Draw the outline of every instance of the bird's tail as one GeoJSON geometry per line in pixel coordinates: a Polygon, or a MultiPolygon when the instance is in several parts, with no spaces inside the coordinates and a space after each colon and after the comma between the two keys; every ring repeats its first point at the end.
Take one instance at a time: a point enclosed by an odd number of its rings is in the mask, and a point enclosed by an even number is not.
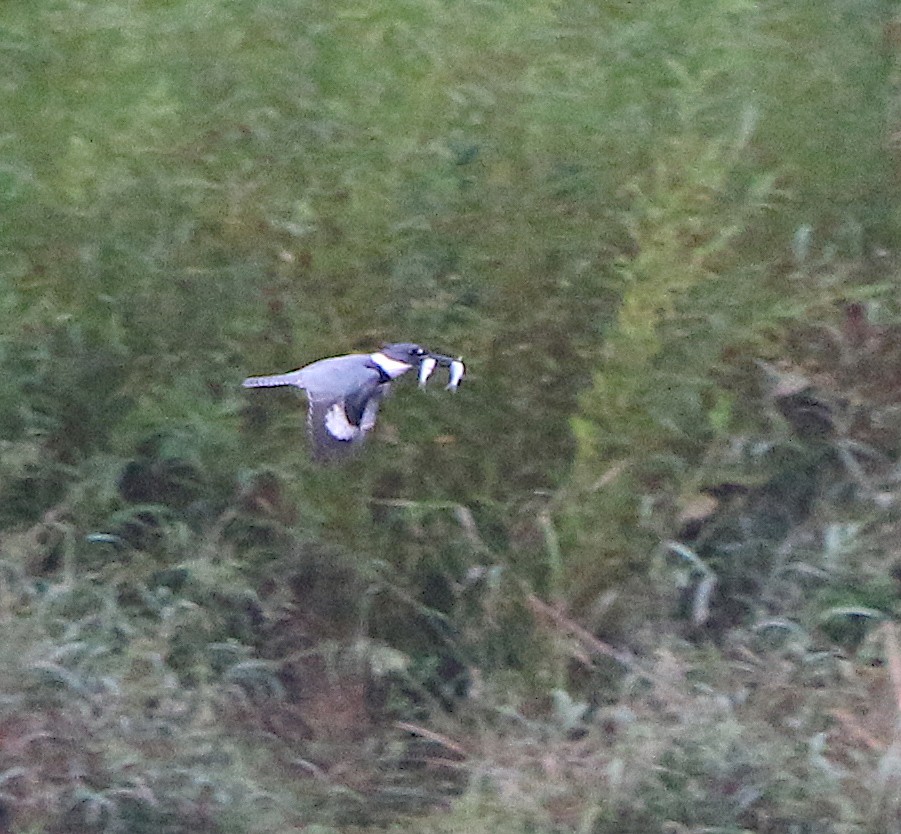
{"type": "Polygon", "coordinates": [[[288,372],[290,373],[266,376],[256,376],[245,379],[242,386],[246,388],[259,387],[294,386],[302,387],[300,377],[300,371],[288,372]]]}

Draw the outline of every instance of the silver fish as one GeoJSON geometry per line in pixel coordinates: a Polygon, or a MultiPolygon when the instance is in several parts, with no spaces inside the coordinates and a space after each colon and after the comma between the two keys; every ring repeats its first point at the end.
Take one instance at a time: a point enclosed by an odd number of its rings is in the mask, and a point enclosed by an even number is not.
{"type": "Polygon", "coordinates": [[[459,359],[451,361],[449,368],[449,381],[446,387],[446,390],[456,391],[465,373],[465,364],[459,359]]]}
{"type": "Polygon", "coordinates": [[[437,360],[429,356],[421,360],[418,379],[419,387],[423,388],[437,365],[437,360]]]}

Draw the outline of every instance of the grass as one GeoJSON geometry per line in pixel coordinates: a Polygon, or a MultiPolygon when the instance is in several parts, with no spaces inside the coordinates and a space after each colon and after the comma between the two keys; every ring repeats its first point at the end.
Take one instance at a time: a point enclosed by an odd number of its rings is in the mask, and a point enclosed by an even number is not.
{"type": "Polygon", "coordinates": [[[0,826],[17,832],[268,831],[736,832],[865,834],[898,831],[896,715],[901,676],[896,630],[897,438],[897,21],[890,3],[446,2],[350,2],[6,2],[0,17],[0,620],[0,826]],[[404,337],[466,357],[471,374],[458,395],[401,388],[387,404],[371,448],[343,470],[312,467],[301,431],[303,406],[291,397],[246,398],[242,377],[404,337]]]}

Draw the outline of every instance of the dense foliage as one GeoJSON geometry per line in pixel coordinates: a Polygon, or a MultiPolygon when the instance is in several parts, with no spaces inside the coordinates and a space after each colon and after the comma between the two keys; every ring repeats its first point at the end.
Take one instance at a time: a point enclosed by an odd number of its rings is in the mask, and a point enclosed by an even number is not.
{"type": "Polygon", "coordinates": [[[901,447],[898,168],[900,22],[886,0],[663,2],[389,0],[379,3],[233,0],[8,0],[0,10],[0,739],[0,832],[321,832],[367,828],[445,832],[901,832],[896,726],[901,680],[897,539],[901,447]],[[309,461],[298,399],[241,390],[244,375],[290,369],[318,357],[409,339],[465,357],[471,374],[457,395],[399,385],[366,452],[347,466],[321,469],[309,461]]]}

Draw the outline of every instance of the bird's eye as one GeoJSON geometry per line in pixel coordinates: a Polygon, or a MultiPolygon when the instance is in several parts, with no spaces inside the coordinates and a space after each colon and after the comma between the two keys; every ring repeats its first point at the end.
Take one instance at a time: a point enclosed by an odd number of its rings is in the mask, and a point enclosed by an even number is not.
{"type": "Polygon", "coordinates": [[[411,349],[410,354],[416,356],[420,356],[425,354],[425,350],[420,347],[416,347],[411,349]]]}

